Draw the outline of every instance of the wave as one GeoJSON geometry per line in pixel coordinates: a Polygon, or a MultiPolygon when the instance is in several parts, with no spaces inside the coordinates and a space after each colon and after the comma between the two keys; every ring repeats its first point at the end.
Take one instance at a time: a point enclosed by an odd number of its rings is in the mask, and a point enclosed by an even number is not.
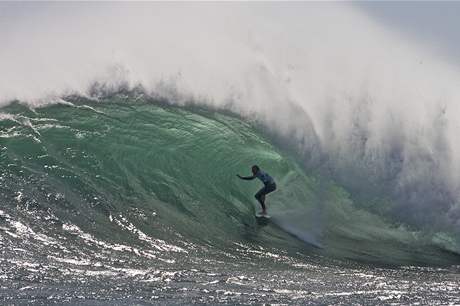
{"type": "MultiPolygon", "coordinates": [[[[0,104],[5,105],[16,99],[33,107],[44,104],[61,103],[60,98],[67,95],[103,97],[118,90],[147,92],[151,96],[183,106],[191,101],[218,109],[228,109],[249,121],[256,121],[268,128],[271,135],[278,135],[276,145],[291,148],[301,156],[303,166],[337,182],[351,193],[353,200],[366,210],[424,231],[459,232],[460,198],[460,147],[457,140],[458,90],[459,75],[454,66],[438,58],[429,48],[382,26],[350,4],[311,3],[297,4],[206,4],[186,5],[146,4],[105,4],[71,5],[47,4],[36,10],[24,4],[24,10],[34,11],[33,15],[7,20],[13,25],[0,30],[8,43],[0,52],[0,65],[5,72],[0,78],[0,104]],[[389,201],[374,201],[378,193],[377,199],[389,197],[389,201]],[[28,37],[21,41],[15,37],[28,37]]],[[[5,9],[15,10],[5,3],[5,9]]]]}
{"type": "Polygon", "coordinates": [[[237,244],[249,242],[281,249],[303,248],[329,256],[380,263],[403,264],[446,264],[458,261],[459,245],[454,232],[432,231],[403,224],[397,216],[392,217],[386,212],[379,213],[371,205],[391,206],[391,197],[383,197],[377,193],[365,195],[375,201],[362,203],[359,196],[349,192],[324,171],[324,164],[313,171],[307,167],[296,146],[291,148],[280,146],[281,140],[271,129],[232,113],[195,105],[177,107],[136,91],[120,92],[93,99],[77,96],[63,98],[59,103],[31,109],[23,104],[13,103],[1,109],[0,122],[1,139],[0,162],[2,170],[0,181],[2,208],[2,230],[19,241],[25,236],[42,244],[60,245],[71,244],[71,248],[78,249],[78,245],[64,238],[70,235],[78,236],[82,244],[99,248],[125,250],[167,261],[172,259],[165,254],[186,253],[191,247],[204,246],[213,251],[229,252],[237,244]],[[255,222],[254,213],[257,208],[253,195],[260,187],[257,183],[240,181],[234,175],[248,173],[250,165],[257,163],[276,178],[280,190],[267,197],[272,223],[262,228],[255,222]],[[153,251],[141,249],[144,244],[153,246],[153,251]]]}

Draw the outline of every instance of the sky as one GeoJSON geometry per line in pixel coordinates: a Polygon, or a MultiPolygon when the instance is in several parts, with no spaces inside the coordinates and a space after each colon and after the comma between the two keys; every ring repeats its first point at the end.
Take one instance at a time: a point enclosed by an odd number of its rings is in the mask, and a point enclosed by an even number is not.
{"type": "MultiPolygon", "coordinates": [[[[460,1],[358,1],[350,4],[362,10],[372,18],[386,27],[399,32],[426,45],[439,55],[460,65],[460,17],[460,1]]],[[[0,26],[6,28],[14,23],[14,21],[27,19],[41,9],[46,7],[47,3],[27,3],[27,4],[16,2],[2,2],[0,5],[0,26]]],[[[74,4],[62,4],[59,6],[64,6],[68,5],[73,7],[88,6],[88,3],[74,4]]]]}
{"type": "Polygon", "coordinates": [[[460,1],[418,1],[394,2],[392,1],[386,2],[363,1],[354,3],[355,6],[361,9],[378,22],[389,28],[418,41],[425,45],[437,54],[450,62],[454,62],[460,66],[460,1]]]}

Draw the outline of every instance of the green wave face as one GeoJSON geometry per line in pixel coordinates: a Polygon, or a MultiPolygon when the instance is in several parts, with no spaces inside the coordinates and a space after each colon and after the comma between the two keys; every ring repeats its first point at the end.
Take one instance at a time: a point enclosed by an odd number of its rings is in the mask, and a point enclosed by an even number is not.
{"type": "Polygon", "coordinates": [[[423,235],[392,225],[378,216],[357,208],[346,192],[329,180],[305,173],[295,160],[271,143],[269,138],[250,124],[234,116],[209,110],[168,106],[130,97],[115,96],[96,103],[80,99],[69,105],[52,105],[32,110],[18,104],[13,104],[3,109],[0,122],[0,165],[2,169],[0,184],[0,201],[5,204],[2,211],[5,220],[15,218],[28,225],[36,233],[43,233],[55,239],[68,239],[64,232],[83,237],[82,245],[73,245],[75,249],[82,248],[85,241],[98,241],[96,245],[107,243],[115,247],[140,245],[141,241],[154,241],[160,251],[205,248],[206,252],[228,252],[241,243],[251,243],[277,249],[319,253],[337,257],[396,264],[413,263],[445,264],[456,260],[455,255],[446,255],[448,237],[437,244],[423,235]],[[266,226],[257,223],[253,215],[259,208],[253,196],[261,186],[259,181],[240,181],[235,174],[249,175],[252,164],[257,164],[277,180],[278,190],[266,198],[272,221],[266,226]]]}

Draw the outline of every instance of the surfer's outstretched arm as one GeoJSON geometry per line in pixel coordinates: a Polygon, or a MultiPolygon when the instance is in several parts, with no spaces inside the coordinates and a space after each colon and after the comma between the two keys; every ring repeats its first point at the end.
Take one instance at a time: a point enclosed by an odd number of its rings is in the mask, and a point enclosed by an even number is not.
{"type": "Polygon", "coordinates": [[[247,180],[252,180],[256,177],[254,176],[250,176],[246,177],[240,176],[238,173],[237,175],[240,179],[247,180]]]}

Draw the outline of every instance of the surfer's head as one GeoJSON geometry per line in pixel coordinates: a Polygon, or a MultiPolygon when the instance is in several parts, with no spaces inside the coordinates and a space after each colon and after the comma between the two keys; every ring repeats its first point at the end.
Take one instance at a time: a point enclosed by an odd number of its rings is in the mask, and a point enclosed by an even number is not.
{"type": "Polygon", "coordinates": [[[252,173],[255,175],[260,169],[257,165],[253,165],[252,168],[252,173]]]}

